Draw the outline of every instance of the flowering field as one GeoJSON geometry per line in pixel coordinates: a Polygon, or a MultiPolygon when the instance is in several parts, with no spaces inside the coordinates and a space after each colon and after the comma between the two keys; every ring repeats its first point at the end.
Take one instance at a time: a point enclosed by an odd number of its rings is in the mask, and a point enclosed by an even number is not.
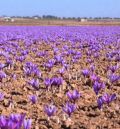
{"type": "Polygon", "coordinates": [[[0,128],[3,129],[120,129],[120,27],[110,26],[94,26],[86,27],[88,26],[74,27],[50,27],[46,26],[42,27],[37,26],[25,27],[14,26],[8,27],[9,26],[3,27],[1,25],[0,30],[0,128]]]}

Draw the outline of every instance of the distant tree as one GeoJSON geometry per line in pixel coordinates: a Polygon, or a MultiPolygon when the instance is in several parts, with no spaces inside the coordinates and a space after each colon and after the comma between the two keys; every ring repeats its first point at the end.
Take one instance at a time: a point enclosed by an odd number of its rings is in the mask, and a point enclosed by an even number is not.
{"type": "Polygon", "coordinates": [[[68,18],[64,17],[61,19],[65,20],[68,18]]]}
{"type": "Polygon", "coordinates": [[[120,17],[114,17],[114,19],[119,20],[120,20],[120,17]]]}
{"type": "Polygon", "coordinates": [[[94,19],[91,17],[87,18],[90,19],[94,19]]]}
{"type": "Polygon", "coordinates": [[[60,19],[56,16],[50,15],[43,15],[42,18],[45,19],[60,19]]]}
{"type": "Polygon", "coordinates": [[[76,18],[74,17],[72,17],[72,20],[76,20],[76,18]]]}

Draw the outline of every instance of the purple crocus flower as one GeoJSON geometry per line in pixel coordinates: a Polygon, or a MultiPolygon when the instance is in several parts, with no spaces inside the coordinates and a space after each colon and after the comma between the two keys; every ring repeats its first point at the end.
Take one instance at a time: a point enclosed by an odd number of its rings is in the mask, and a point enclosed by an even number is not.
{"type": "Polygon", "coordinates": [[[28,120],[24,119],[23,125],[24,129],[30,129],[31,128],[32,120],[30,119],[26,119],[28,120]]]}
{"type": "Polygon", "coordinates": [[[99,57],[99,53],[94,53],[94,58],[98,58],[99,57]]]}
{"type": "Polygon", "coordinates": [[[33,86],[32,87],[36,88],[34,89],[39,89],[39,80],[37,79],[31,79],[33,80],[29,81],[29,84],[33,86]]]}
{"type": "Polygon", "coordinates": [[[42,52],[39,52],[35,55],[38,57],[42,57],[46,56],[47,53],[44,51],[40,51],[42,52]]]}
{"type": "Polygon", "coordinates": [[[59,72],[62,76],[65,70],[64,66],[63,68],[59,69],[59,72]]]}
{"type": "Polygon", "coordinates": [[[70,117],[72,113],[76,110],[76,105],[74,104],[70,104],[72,103],[67,102],[65,106],[62,108],[65,113],[70,117]]]}
{"type": "Polygon", "coordinates": [[[30,76],[31,75],[38,76],[36,77],[41,77],[41,73],[37,65],[30,62],[27,62],[24,67],[23,69],[26,75],[30,76]]]}
{"type": "Polygon", "coordinates": [[[52,63],[46,63],[45,66],[50,69],[54,66],[53,65],[52,63]]]}
{"type": "Polygon", "coordinates": [[[51,86],[58,86],[58,88],[61,84],[62,86],[63,80],[63,78],[61,77],[53,77],[55,78],[51,78],[51,86]]]}
{"type": "Polygon", "coordinates": [[[0,52],[0,56],[8,57],[9,55],[7,52],[1,51],[0,52]]]}
{"type": "Polygon", "coordinates": [[[78,61],[74,58],[72,58],[72,62],[75,63],[78,61]]]}
{"type": "Polygon", "coordinates": [[[6,117],[2,115],[1,117],[0,115],[0,128],[6,127],[6,123],[7,123],[6,117]]]}
{"type": "Polygon", "coordinates": [[[67,96],[70,100],[74,100],[74,101],[80,98],[81,95],[80,94],[77,90],[75,90],[71,93],[69,90],[66,95],[67,95],[67,96]]]}
{"type": "Polygon", "coordinates": [[[48,59],[48,63],[52,64],[53,65],[54,65],[56,61],[54,59],[50,59],[49,61],[48,59]]]}
{"type": "Polygon", "coordinates": [[[2,93],[0,93],[0,100],[1,102],[4,98],[4,94],[2,93]]]}
{"type": "Polygon", "coordinates": [[[41,77],[41,73],[39,69],[34,69],[33,72],[35,76],[40,77],[41,77]]]}
{"type": "Polygon", "coordinates": [[[67,70],[69,66],[68,64],[64,63],[63,62],[63,67],[67,70]]]}
{"type": "Polygon", "coordinates": [[[19,115],[21,114],[11,114],[9,118],[10,118],[11,121],[18,122],[21,116],[19,115]]]}
{"type": "Polygon", "coordinates": [[[0,128],[3,129],[21,129],[22,128],[25,117],[25,114],[12,114],[8,117],[4,116],[0,116],[0,128]]]}
{"type": "Polygon", "coordinates": [[[16,123],[11,120],[9,120],[6,125],[7,128],[6,129],[8,128],[13,129],[19,129],[20,128],[17,123],[16,123]]]}
{"type": "Polygon", "coordinates": [[[7,128],[14,129],[20,129],[22,125],[22,124],[19,119],[21,118],[16,119],[12,119],[11,115],[10,118],[8,120],[6,126],[7,124],[7,128]]]}
{"type": "Polygon", "coordinates": [[[49,116],[47,117],[50,117],[54,115],[56,111],[56,106],[52,105],[46,105],[44,108],[45,113],[49,116]]]}
{"type": "Polygon", "coordinates": [[[56,55],[58,53],[59,49],[55,47],[56,48],[53,48],[54,55],[56,55]]]}
{"type": "Polygon", "coordinates": [[[27,76],[31,75],[31,70],[28,68],[24,68],[24,71],[27,76]]]}
{"type": "Polygon", "coordinates": [[[0,63],[0,70],[1,70],[7,65],[0,63]]]}
{"type": "Polygon", "coordinates": [[[34,104],[37,102],[37,96],[35,95],[30,95],[29,98],[33,105],[34,104]]]}
{"type": "Polygon", "coordinates": [[[26,55],[30,52],[27,50],[23,50],[22,52],[21,50],[21,55],[25,56],[26,55]]]}
{"type": "Polygon", "coordinates": [[[54,57],[56,62],[59,63],[61,63],[63,59],[60,55],[57,55],[54,57]]]}
{"type": "Polygon", "coordinates": [[[90,70],[93,72],[95,70],[95,66],[94,65],[90,65],[90,70]]]}
{"type": "Polygon", "coordinates": [[[93,61],[93,60],[89,58],[90,59],[87,59],[88,64],[89,63],[92,63],[93,61]]]}
{"type": "Polygon", "coordinates": [[[116,66],[111,66],[107,69],[110,69],[113,73],[119,68],[118,65],[114,65],[116,66]]]}
{"type": "Polygon", "coordinates": [[[98,105],[98,108],[101,109],[103,105],[104,104],[110,105],[108,104],[112,102],[112,101],[116,99],[116,94],[108,95],[110,94],[105,93],[104,95],[99,97],[97,101],[98,105]]]}
{"type": "Polygon", "coordinates": [[[50,78],[46,78],[44,81],[44,83],[46,87],[47,88],[51,86],[51,79],[50,78]]]}
{"type": "Polygon", "coordinates": [[[95,82],[96,81],[100,81],[100,77],[96,76],[98,75],[92,74],[90,77],[91,81],[95,82]]]}
{"type": "Polygon", "coordinates": [[[101,109],[104,103],[102,97],[103,96],[99,97],[97,101],[98,105],[98,108],[101,109]]]}
{"type": "Polygon", "coordinates": [[[119,62],[120,60],[120,56],[116,56],[114,60],[119,62]]]}
{"type": "Polygon", "coordinates": [[[89,76],[90,73],[88,69],[84,69],[83,71],[82,69],[82,73],[85,77],[89,76]]]}
{"type": "Polygon", "coordinates": [[[16,59],[17,60],[21,62],[23,62],[25,60],[25,56],[17,56],[16,59]]]}
{"type": "Polygon", "coordinates": [[[5,72],[1,71],[0,72],[0,80],[1,82],[3,78],[7,78],[5,77],[7,76],[5,72]]]}
{"type": "Polygon", "coordinates": [[[9,58],[7,58],[6,61],[6,65],[8,66],[12,66],[13,64],[13,60],[9,58]]]}
{"type": "Polygon", "coordinates": [[[111,74],[109,77],[110,82],[113,83],[119,80],[120,78],[120,76],[119,75],[111,74]]]}
{"type": "Polygon", "coordinates": [[[9,118],[9,122],[10,121],[16,124],[17,128],[21,128],[24,120],[25,118],[25,114],[11,114],[9,118]]]}
{"type": "Polygon", "coordinates": [[[102,97],[104,103],[107,103],[109,106],[109,103],[116,99],[116,94],[108,95],[110,94],[105,93],[102,97]]]}
{"type": "Polygon", "coordinates": [[[93,85],[94,92],[95,92],[97,96],[98,94],[98,93],[101,89],[105,88],[105,84],[102,82],[95,81],[93,85]]]}

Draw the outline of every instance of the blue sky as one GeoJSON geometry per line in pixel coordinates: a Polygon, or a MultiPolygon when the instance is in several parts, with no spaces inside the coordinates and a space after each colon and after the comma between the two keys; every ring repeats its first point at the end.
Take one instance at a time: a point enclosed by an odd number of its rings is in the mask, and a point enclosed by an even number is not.
{"type": "Polygon", "coordinates": [[[0,0],[0,16],[3,15],[14,16],[12,15],[26,16],[41,15],[39,16],[46,15],[53,15],[63,17],[63,16],[68,17],[85,17],[83,16],[90,17],[97,17],[99,16],[104,17],[108,16],[109,17],[120,17],[120,0],[0,0]]]}

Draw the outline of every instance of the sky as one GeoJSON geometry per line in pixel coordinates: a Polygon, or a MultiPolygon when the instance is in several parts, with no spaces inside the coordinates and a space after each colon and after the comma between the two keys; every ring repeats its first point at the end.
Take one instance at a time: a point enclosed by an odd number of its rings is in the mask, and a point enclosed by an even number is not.
{"type": "Polygon", "coordinates": [[[52,15],[62,17],[120,17],[120,0],[0,0],[0,16],[4,15],[11,16],[27,16],[40,15],[38,16],[47,15],[52,15]]]}

